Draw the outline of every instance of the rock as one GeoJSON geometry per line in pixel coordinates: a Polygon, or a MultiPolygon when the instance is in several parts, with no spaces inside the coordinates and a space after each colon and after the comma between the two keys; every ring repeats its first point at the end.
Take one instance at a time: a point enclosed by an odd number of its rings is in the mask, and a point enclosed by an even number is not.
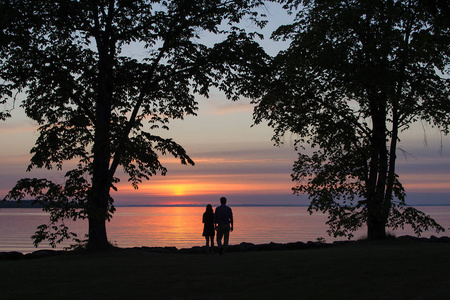
{"type": "Polygon", "coordinates": [[[306,244],[304,242],[300,242],[299,240],[299,242],[289,243],[286,244],[287,249],[292,250],[297,250],[304,249],[306,248],[306,244]]]}
{"type": "Polygon", "coordinates": [[[406,236],[401,236],[397,238],[397,240],[412,241],[416,241],[429,242],[430,240],[431,239],[416,237],[417,236],[404,235],[406,236]]]}
{"type": "Polygon", "coordinates": [[[52,256],[60,255],[64,253],[65,251],[47,250],[38,250],[31,253],[25,255],[26,258],[40,258],[52,256]]]}
{"type": "Polygon", "coordinates": [[[346,240],[344,241],[335,241],[334,240],[333,245],[345,245],[350,244],[358,242],[354,240],[346,240]]]}
{"type": "Polygon", "coordinates": [[[437,243],[435,242],[440,242],[439,238],[433,235],[432,235],[429,240],[431,241],[429,242],[432,242],[437,243]]]}
{"type": "MultiPolygon", "coordinates": [[[[143,247],[137,248],[147,252],[160,253],[174,253],[178,252],[178,249],[175,247],[143,247]]],[[[135,249],[136,249],[136,247],[132,248],[135,249]]]]}
{"type": "Polygon", "coordinates": [[[195,247],[188,248],[184,248],[179,250],[180,253],[197,254],[202,254],[206,253],[206,248],[204,245],[203,247],[197,246],[193,246],[195,247]]]}
{"type": "Polygon", "coordinates": [[[450,237],[446,236],[442,236],[444,237],[440,237],[439,240],[444,243],[450,243],[450,237]]]}
{"type": "Polygon", "coordinates": [[[446,243],[450,242],[450,237],[444,236],[445,237],[441,237],[431,236],[430,238],[430,242],[439,243],[446,243]]]}
{"type": "Polygon", "coordinates": [[[320,243],[317,243],[312,241],[308,241],[306,244],[306,248],[318,248],[320,243]]]}
{"type": "Polygon", "coordinates": [[[0,260],[16,260],[24,258],[24,257],[23,253],[15,251],[10,251],[12,252],[0,252],[0,260]]]}
{"type": "Polygon", "coordinates": [[[254,251],[256,249],[256,245],[252,243],[242,242],[242,243],[236,246],[235,247],[237,251],[254,251]]]}

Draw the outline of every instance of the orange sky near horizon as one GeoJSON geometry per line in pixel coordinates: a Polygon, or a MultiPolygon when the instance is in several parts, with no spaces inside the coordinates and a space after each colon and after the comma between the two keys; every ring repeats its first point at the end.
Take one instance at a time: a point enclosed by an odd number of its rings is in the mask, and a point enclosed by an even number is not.
{"type": "MultiPolygon", "coordinates": [[[[274,192],[279,193],[289,189],[289,184],[283,184],[287,176],[280,174],[274,175],[270,175],[272,182],[266,182],[269,174],[249,174],[227,175],[220,175],[195,175],[188,178],[159,178],[147,183],[141,184],[136,192],[146,196],[183,196],[206,195],[214,195],[219,193],[242,194],[265,194],[274,192]]],[[[131,193],[135,191],[130,185],[119,186],[119,190],[124,193],[131,193]]]]}

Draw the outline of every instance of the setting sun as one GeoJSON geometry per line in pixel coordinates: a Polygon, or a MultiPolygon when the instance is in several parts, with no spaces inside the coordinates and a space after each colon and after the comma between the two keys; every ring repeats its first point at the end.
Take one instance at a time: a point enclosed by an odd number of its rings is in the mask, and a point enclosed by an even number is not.
{"type": "Polygon", "coordinates": [[[184,184],[180,184],[172,187],[173,191],[174,192],[172,192],[174,196],[184,196],[188,187],[184,184]]]}

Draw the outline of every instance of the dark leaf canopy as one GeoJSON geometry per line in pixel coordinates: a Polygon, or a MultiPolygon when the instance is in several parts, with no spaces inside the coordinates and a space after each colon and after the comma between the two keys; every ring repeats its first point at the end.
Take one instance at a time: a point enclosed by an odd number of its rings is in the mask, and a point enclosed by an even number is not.
{"type": "MultiPolygon", "coordinates": [[[[111,70],[106,79],[111,90],[111,129],[112,157],[129,172],[133,182],[158,170],[165,170],[159,164],[157,154],[152,149],[179,157],[182,163],[193,163],[179,145],[175,147],[173,142],[163,142],[145,138],[151,128],[159,127],[166,128],[170,119],[181,119],[187,114],[196,115],[197,105],[194,94],[207,95],[210,87],[216,86],[226,91],[228,97],[237,99],[237,93],[241,86],[232,89],[232,78],[222,79],[224,74],[233,76],[238,65],[234,62],[226,64],[226,60],[235,60],[239,54],[229,49],[238,47],[231,44],[236,33],[223,43],[212,48],[202,43],[202,34],[206,32],[225,35],[239,29],[230,27],[245,17],[252,19],[261,27],[265,24],[254,10],[262,1],[1,1],[2,16],[1,75],[3,82],[0,89],[3,103],[17,91],[25,91],[27,96],[21,105],[25,108],[27,115],[40,125],[40,136],[32,151],[34,155],[30,166],[51,168],[55,163],[59,168],[64,161],[78,158],[89,163],[97,120],[98,96],[107,93],[100,88],[99,77],[104,68],[111,70]],[[137,51],[133,56],[127,55],[132,51],[137,51]]],[[[246,37],[245,32],[240,31],[240,37],[246,37]]],[[[8,115],[6,110],[1,117],[8,115]]]]}
{"type": "MultiPolygon", "coordinates": [[[[293,190],[297,193],[307,193],[312,201],[310,208],[330,213],[330,226],[336,235],[346,234],[364,223],[354,221],[361,217],[367,204],[369,178],[374,175],[369,171],[376,170],[382,174],[378,179],[389,177],[388,185],[401,210],[405,204],[405,192],[395,172],[395,149],[400,133],[413,123],[421,120],[435,126],[445,134],[449,133],[450,117],[450,47],[449,8],[448,1],[396,1],[392,0],[342,1],[335,0],[315,1],[289,1],[281,1],[285,8],[296,14],[295,22],[279,27],[273,34],[271,38],[290,41],[290,47],[276,56],[272,61],[267,83],[262,89],[262,95],[256,97],[254,117],[256,123],[266,121],[275,129],[274,140],[276,144],[283,143],[287,133],[291,133],[300,156],[294,165],[292,177],[298,184],[293,190]],[[377,136],[382,143],[374,145],[377,136]]],[[[418,223],[422,222],[419,215],[405,210],[392,216],[397,222],[400,218],[417,217],[418,223]]],[[[387,203],[391,203],[390,191],[386,195],[387,203]]]]}

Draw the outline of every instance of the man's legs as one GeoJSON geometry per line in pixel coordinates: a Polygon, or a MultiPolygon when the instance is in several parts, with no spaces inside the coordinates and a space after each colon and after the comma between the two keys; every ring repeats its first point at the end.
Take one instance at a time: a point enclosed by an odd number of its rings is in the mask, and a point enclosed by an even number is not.
{"type": "Polygon", "coordinates": [[[225,231],[224,232],[224,251],[223,249],[224,253],[225,253],[227,249],[229,240],[230,229],[229,228],[225,231]]]}
{"type": "Polygon", "coordinates": [[[218,226],[217,235],[217,242],[219,249],[219,253],[221,254],[226,251],[228,244],[229,237],[230,227],[229,225],[220,225],[218,226]],[[224,243],[222,246],[222,237],[224,237],[224,243]]]}
{"type": "Polygon", "coordinates": [[[217,230],[217,244],[220,252],[221,250],[219,249],[222,249],[222,243],[221,239],[222,241],[223,232],[220,227],[220,225],[217,230]]]}

